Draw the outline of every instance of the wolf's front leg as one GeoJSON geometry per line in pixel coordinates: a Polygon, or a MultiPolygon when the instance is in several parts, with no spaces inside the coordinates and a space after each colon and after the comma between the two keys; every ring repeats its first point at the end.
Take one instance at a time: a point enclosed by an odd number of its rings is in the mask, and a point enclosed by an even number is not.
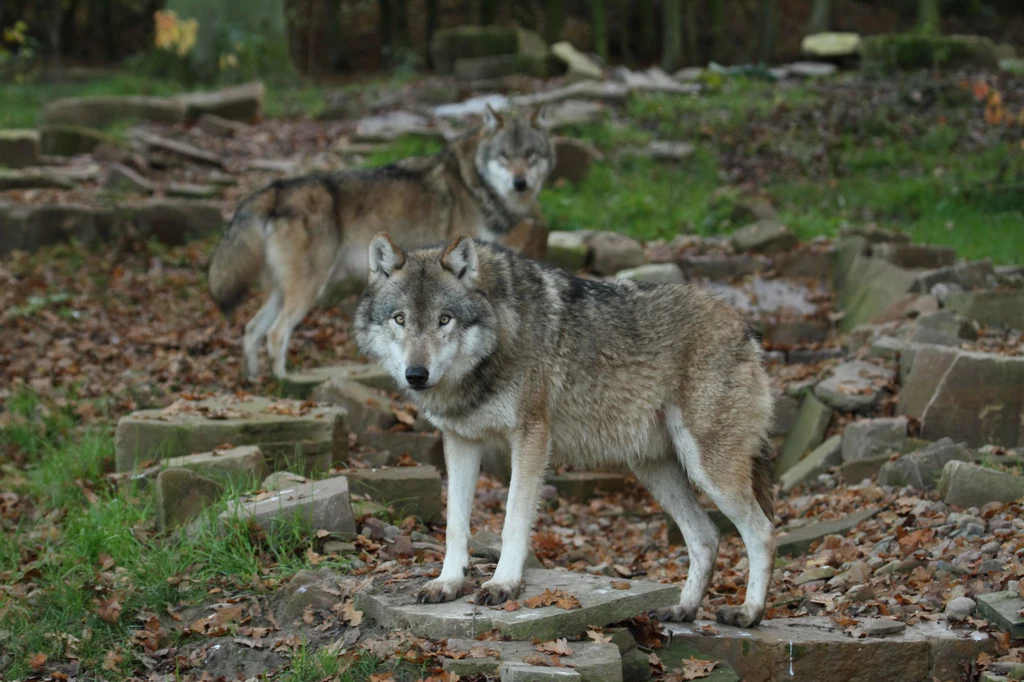
{"type": "Polygon", "coordinates": [[[500,558],[493,578],[482,585],[475,601],[481,604],[500,604],[519,595],[522,585],[522,574],[525,560],[530,550],[531,531],[538,504],[549,455],[548,424],[536,423],[524,428],[512,442],[512,474],[502,535],[502,546],[500,558]]]}
{"type": "Polygon", "coordinates": [[[418,594],[417,601],[425,603],[450,602],[460,596],[464,588],[469,559],[468,546],[472,505],[479,472],[482,448],[479,443],[465,440],[449,433],[444,433],[444,448],[448,480],[448,491],[446,537],[446,550],[441,574],[438,578],[425,584],[418,594]]]}

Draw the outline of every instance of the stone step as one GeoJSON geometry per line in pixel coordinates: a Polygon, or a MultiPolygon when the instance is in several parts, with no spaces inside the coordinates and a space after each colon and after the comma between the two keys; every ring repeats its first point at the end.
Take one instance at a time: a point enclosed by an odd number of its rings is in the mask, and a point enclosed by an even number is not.
{"type": "Polygon", "coordinates": [[[370,388],[382,390],[391,393],[398,390],[393,378],[376,363],[347,362],[336,365],[309,368],[289,373],[280,382],[282,393],[286,398],[307,399],[317,387],[331,379],[352,380],[370,388]]]}
{"type": "Polygon", "coordinates": [[[828,535],[843,535],[854,529],[857,525],[878,513],[877,508],[859,511],[831,521],[815,522],[799,527],[779,536],[777,544],[777,553],[782,556],[796,556],[809,550],[812,544],[828,535]]]}
{"type": "Polygon", "coordinates": [[[677,605],[679,597],[679,587],[638,580],[625,581],[555,570],[527,569],[524,573],[524,587],[518,600],[521,604],[531,597],[542,594],[545,589],[562,590],[577,597],[582,608],[567,610],[553,605],[534,609],[523,607],[515,611],[506,611],[501,607],[478,606],[472,603],[472,595],[444,604],[416,604],[416,594],[424,580],[409,580],[372,593],[363,592],[356,595],[356,607],[381,626],[390,629],[406,629],[418,636],[433,638],[474,638],[479,634],[493,630],[502,636],[517,640],[548,640],[582,633],[588,628],[605,626],[655,610],[677,605]],[[629,582],[629,589],[614,589],[612,583],[629,582]]]}
{"type": "Polygon", "coordinates": [[[115,457],[117,472],[133,471],[142,464],[153,464],[160,460],[211,451],[225,444],[259,446],[272,469],[290,468],[305,473],[325,470],[348,462],[348,433],[345,409],[331,406],[310,407],[294,401],[255,397],[219,396],[196,401],[182,399],[163,409],[138,411],[120,419],[115,434],[115,457]]]}
{"type": "Polygon", "coordinates": [[[982,616],[1015,639],[1024,639],[1024,600],[1018,594],[1008,591],[979,595],[977,600],[978,610],[982,616]]]}
{"type": "Polygon", "coordinates": [[[963,664],[995,648],[995,641],[985,632],[950,630],[945,623],[924,622],[908,626],[897,634],[854,638],[826,617],[776,619],[764,621],[756,628],[744,629],[708,622],[687,624],[665,623],[662,628],[670,637],[670,645],[681,641],[691,645],[709,659],[725,660],[744,682],[772,682],[795,679],[804,682],[818,682],[959,679],[963,664]],[[708,634],[708,625],[718,634],[708,634]]]}
{"type": "Polygon", "coordinates": [[[434,466],[416,466],[414,467],[392,467],[376,469],[356,469],[345,472],[352,493],[366,496],[373,500],[392,507],[400,517],[414,515],[425,523],[440,520],[443,505],[441,479],[440,475],[434,466]]]}
{"type": "Polygon", "coordinates": [[[305,532],[324,530],[344,537],[354,536],[357,530],[352,511],[347,478],[340,476],[333,478],[289,486],[277,490],[232,500],[225,511],[217,517],[216,523],[221,529],[231,523],[252,521],[268,532],[297,525],[305,532]]]}
{"type": "Polygon", "coordinates": [[[473,639],[452,639],[448,640],[448,650],[455,654],[467,653],[465,658],[450,658],[443,660],[442,667],[451,674],[462,676],[482,675],[499,676],[503,681],[509,677],[519,680],[538,680],[542,679],[561,680],[579,679],[583,682],[624,682],[621,657],[618,647],[613,643],[572,642],[566,643],[573,654],[557,656],[564,667],[550,666],[531,666],[526,660],[538,657],[551,662],[552,655],[540,651],[530,642],[477,641],[473,639]],[[520,677],[526,672],[520,666],[536,668],[533,675],[520,677]],[[469,657],[471,650],[474,656],[479,653],[488,654],[482,657],[469,657]],[[537,677],[539,673],[556,675],[552,677],[537,677]],[[575,671],[577,678],[570,677],[575,671]]]}

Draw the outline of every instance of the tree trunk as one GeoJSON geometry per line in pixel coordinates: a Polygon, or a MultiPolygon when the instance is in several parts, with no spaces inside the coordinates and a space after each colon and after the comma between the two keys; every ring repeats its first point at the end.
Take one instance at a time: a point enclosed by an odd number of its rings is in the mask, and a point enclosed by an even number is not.
{"type": "Polygon", "coordinates": [[[48,18],[48,28],[50,47],[52,51],[51,62],[51,66],[55,78],[60,79],[62,74],[61,43],[63,12],[62,0],[51,0],[50,5],[50,15],[48,18]]]}
{"type": "Polygon", "coordinates": [[[775,40],[775,0],[760,0],[757,18],[758,52],[758,60],[763,63],[771,63],[774,54],[775,40]]]}
{"type": "Polygon", "coordinates": [[[479,25],[488,25],[493,24],[497,21],[498,0],[480,0],[479,5],[479,25]]]}
{"type": "Polygon", "coordinates": [[[593,37],[593,51],[598,55],[606,62],[608,58],[608,44],[606,14],[605,0],[590,0],[593,37]]]}
{"type": "Polygon", "coordinates": [[[549,45],[560,41],[565,16],[564,5],[564,0],[546,0],[545,5],[544,36],[549,45]]]}
{"type": "Polygon", "coordinates": [[[403,51],[411,46],[408,13],[408,0],[394,0],[395,4],[393,8],[393,13],[394,27],[392,35],[393,43],[403,51]]]}
{"type": "Polygon", "coordinates": [[[918,10],[917,31],[925,35],[935,36],[941,34],[940,14],[938,0],[918,0],[918,10]]]}
{"type": "Polygon", "coordinates": [[[708,8],[711,39],[711,59],[717,62],[721,63],[724,59],[726,47],[726,17],[725,4],[726,0],[709,0],[708,8]]]}
{"type": "Polygon", "coordinates": [[[439,24],[439,0],[426,0],[426,40],[428,48],[427,52],[429,60],[429,48],[432,37],[438,28],[439,24]]]}
{"type": "Polygon", "coordinates": [[[638,51],[642,57],[649,59],[653,58],[657,53],[657,21],[654,4],[653,0],[641,0],[639,4],[640,24],[640,48],[638,51]]]}
{"type": "Polygon", "coordinates": [[[342,0],[325,0],[327,27],[326,31],[329,44],[328,49],[331,70],[338,71],[345,70],[349,67],[345,42],[345,33],[342,27],[342,15],[341,8],[342,0]]]}
{"type": "MultiPolygon", "coordinates": [[[[61,37],[60,39],[63,53],[70,55],[74,48],[75,39],[76,19],[78,7],[78,0],[71,0],[63,14],[61,25],[61,37]]],[[[0,26],[4,25],[0,20],[0,26]]]]}
{"type": "Polygon", "coordinates": [[[630,43],[631,35],[631,0],[618,0],[618,10],[620,26],[620,56],[623,63],[629,65],[632,61],[632,52],[630,43]]]}
{"type": "Polygon", "coordinates": [[[667,72],[672,73],[680,68],[682,60],[682,13],[681,0],[663,0],[663,29],[662,68],[667,72]]]}
{"type": "Polygon", "coordinates": [[[394,21],[393,14],[392,0],[378,0],[379,12],[379,31],[382,56],[387,57],[391,53],[393,40],[392,29],[394,21]]]}
{"type": "Polygon", "coordinates": [[[814,0],[807,31],[810,34],[825,32],[829,30],[831,25],[831,0],[814,0]]]}
{"type": "Polygon", "coordinates": [[[696,9],[696,0],[683,0],[683,29],[684,45],[687,63],[690,65],[698,65],[700,62],[700,51],[697,42],[696,9]]]}

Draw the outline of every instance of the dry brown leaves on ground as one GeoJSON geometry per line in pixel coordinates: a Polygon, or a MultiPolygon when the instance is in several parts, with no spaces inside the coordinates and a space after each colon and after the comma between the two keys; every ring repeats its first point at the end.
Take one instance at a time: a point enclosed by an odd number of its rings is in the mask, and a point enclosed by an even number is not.
{"type": "Polygon", "coordinates": [[[523,602],[526,607],[532,609],[554,605],[559,608],[569,610],[582,607],[576,596],[557,589],[553,591],[546,588],[542,594],[527,599],[523,602]]]}

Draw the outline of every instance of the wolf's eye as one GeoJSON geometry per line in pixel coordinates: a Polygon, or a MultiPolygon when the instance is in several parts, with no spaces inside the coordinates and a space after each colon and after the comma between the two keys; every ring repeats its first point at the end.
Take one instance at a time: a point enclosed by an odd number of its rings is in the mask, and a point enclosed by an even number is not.
{"type": "Polygon", "coordinates": [[[405,320],[405,315],[401,313],[397,313],[393,318],[396,323],[400,326],[404,326],[405,320]]]}
{"type": "Polygon", "coordinates": [[[440,326],[447,326],[452,320],[451,316],[445,314],[441,315],[439,320],[440,326]]]}

